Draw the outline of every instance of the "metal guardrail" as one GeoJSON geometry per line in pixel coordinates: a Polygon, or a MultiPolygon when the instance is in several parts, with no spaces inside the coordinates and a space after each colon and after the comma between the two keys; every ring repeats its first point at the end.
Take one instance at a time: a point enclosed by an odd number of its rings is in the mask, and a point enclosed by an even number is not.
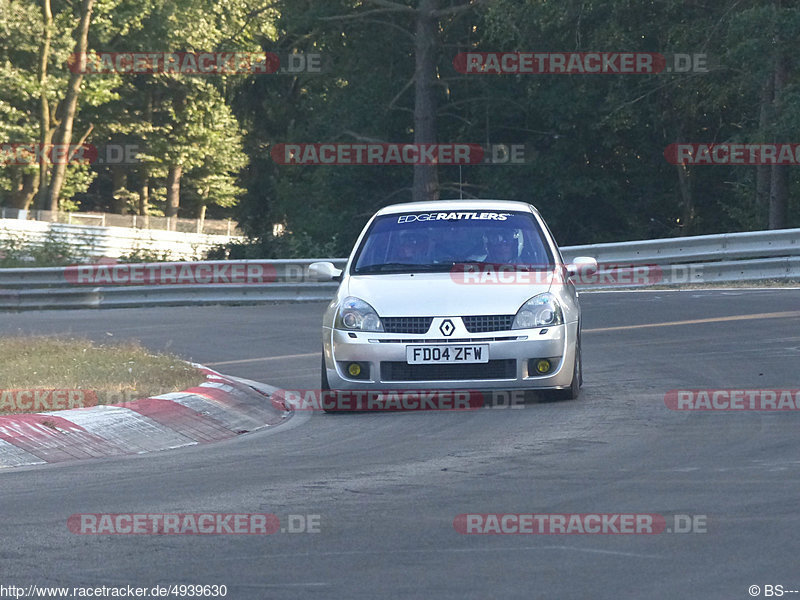
{"type": "MultiPolygon", "coordinates": [[[[312,281],[307,268],[313,262],[328,260],[343,269],[347,258],[327,259],[264,260],[98,265],[46,268],[0,269],[0,310],[18,310],[169,306],[211,304],[245,304],[290,301],[317,301],[331,299],[338,283],[312,281]]],[[[639,287],[649,285],[691,284],[800,279],[800,229],[791,229],[564,247],[562,253],[568,262],[578,256],[594,256],[602,266],[598,277],[577,286],[582,289],[639,287]],[[630,280],[631,272],[641,275],[630,280]]]]}
{"type": "Polygon", "coordinates": [[[0,291],[0,310],[35,310],[101,308],[120,308],[225,304],[258,304],[291,301],[315,301],[331,299],[339,284],[337,283],[292,284],[280,283],[260,285],[226,285],[192,286],[180,285],[104,287],[100,288],[66,288],[0,291]]]}
{"type": "Polygon", "coordinates": [[[581,255],[596,257],[599,263],[652,264],[662,265],[707,262],[717,260],[749,259],[788,256],[800,256],[800,229],[786,229],[764,231],[711,235],[586,245],[561,248],[565,259],[581,255]]]}
{"type": "Polygon", "coordinates": [[[0,290],[29,290],[41,288],[74,288],[101,287],[105,289],[145,289],[148,276],[160,279],[160,282],[151,281],[156,288],[190,288],[213,289],[221,286],[230,287],[238,282],[245,283],[250,288],[262,285],[270,288],[279,283],[292,284],[319,284],[308,275],[308,265],[318,261],[330,261],[340,268],[344,267],[347,259],[312,258],[306,259],[215,261],[200,261],[144,263],[121,263],[38,268],[0,268],[0,290]],[[227,267],[226,272],[216,275],[216,281],[204,281],[206,273],[198,273],[200,265],[206,268],[214,278],[213,269],[227,267]],[[182,285],[181,267],[188,267],[192,272],[183,279],[192,279],[191,285],[182,285]],[[174,277],[164,272],[171,266],[175,269],[174,277]],[[140,273],[145,281],[137,283],[134,275],[140,273]],[[82,269],[92,272],[87,278],[81,277],[82,269]],[[230,272],[234,266],[243,272],[238,275],[230,272]]]}

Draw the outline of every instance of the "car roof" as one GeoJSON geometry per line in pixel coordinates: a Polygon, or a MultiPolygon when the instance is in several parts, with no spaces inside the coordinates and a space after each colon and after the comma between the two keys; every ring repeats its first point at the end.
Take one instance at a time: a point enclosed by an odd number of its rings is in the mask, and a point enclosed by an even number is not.
{"type": "Polygon", "coordinates": [[[528,212],[537,210],[528,203],[517,201],[482,199],[457,200],[445,200],[403,203],[386,206],[378,211],[377,215],[391,214],[422,211],[437,211],[482,210],[523,211],[528,212]]]}

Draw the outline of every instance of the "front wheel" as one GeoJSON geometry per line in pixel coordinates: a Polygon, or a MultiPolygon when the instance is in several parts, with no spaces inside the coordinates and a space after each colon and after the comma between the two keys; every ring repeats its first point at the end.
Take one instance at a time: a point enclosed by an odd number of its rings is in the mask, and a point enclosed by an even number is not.
{"type": "Polygon", "coordinates": [[[322,352],[321,367],[321,382],[320,387],[321,391],[325,391],[330,390],[330,388],[327,376],[327,372],[324,354],[324,348],[322,352]]]}
{"type": "Polygon", "coordinates": [[[582,366],[580,338],[578,338],[575,351],[575,358],[571,386],[565,389],[544,391],[543,394],[546,399],[555,401],[560,400],[574,400],[578,398],[580,393],[580,388],[583,382],[582,373],[582,366]]]}
{"type": "MultiPolygon", "coordinates": [[[[330,391],[330,387],[327,376],[327,372],[324,354],[324,348],[322,353],[321,368],[321,376],[320,391],[323,392],[330,391]]],[[[324,412],[329,413],[334,413],[338,412],[338,410],[325,408],[324,404],[323,406],[324,412]]]]}

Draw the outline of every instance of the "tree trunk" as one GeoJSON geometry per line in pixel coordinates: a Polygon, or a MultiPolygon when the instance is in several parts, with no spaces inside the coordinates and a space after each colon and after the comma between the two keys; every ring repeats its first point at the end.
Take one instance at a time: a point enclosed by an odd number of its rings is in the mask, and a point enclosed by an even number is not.
{"type": "MultiPolygon", "coordinates": [[[[149,226],[150,171],[148,165],[142,165],[140,172],[141,183],[140,184],[139,202],[138,211],[139,215],[146,216],[146,226],[149,226]]],[[[151,124],[153,115],[153,97],[152,90],[148,87],[145,104],[144,117],[147,124],[151,124]]]]}
{"type": "Polygon", "coordinates": [[[150,188],[149,171],[148,167],[143,167],[140,174],[141,180],[139,195],[139,199],[138,214],[144,216],[149,214],[149,192],[150,188]]]}
{"type": "Polygon", "coordinates": [[[769,203],[769,229],[779,229],[786,228],[786,223],[788,200],[788,179],[790,166],[786,165],[771,165],[771,185],[769,203]]]}
{"type": "MultiPolygon", "coordinates": [[[[756,168],[756,203],[758,218],[757,228],[761,229],[766,226],[768,219],[770,199],[770,186],[771,174],[769,165],[758,165],[756,168]]],[[[759,122],[759,136],[758,143],[764,143],[767,139],[767,128],[769,123],[770,109],[773,99],[773,78],[771,73],[763,85],[760,99],[759,122]]]]}
{"type": "Polygon", "coordinates": [[[28,210],[36,194],[37,190],[38,173],[34,172],[27,172],[19,168],[14,168],[11,175],[12,183],[12,192],[10,198],[9,207],[24,210],[28,210]]]}
{"type": "MultiPolygon", "coordinates": [[[[769,201],[769,229],[775,229],[785,228],[788,209],[788,187],[789,165],[771,165],[771,185],[769,201]]],[[[783,105],[782,93],[787,81],[788,71],[788,58],[785,51],[780,43],[780,38],[776,36],[777,47],[775,57],[775,63],[773,84],[774,94],[774,110],[773,114],[774,122],[779,123],[783,112],[783,105]]],[[[779,11],[781,7],[781,2],[778,0],[777,5],[779,11]]]]}
{"type": "Polygon", "coordinates": [[[171,218],[169,227],[171,231],[176,229],[178,211],[180,203],[180,181],[182,173],[182,165],[177,164],[170,166],[167,179],[167,194],[165,215],[171,218]]]}
{"type": "MultiPolygon", "coordinates": [[[[52,135],[49,101],[47,95],[47,67],[49,59],[53,22],[50,0],[42,0],[43,34],[43,38],[41,46],[39,66],[40,122],[40,133],[39,142],[43,150],[50,146],[52,135]]],[[[44,151],[39,164],[38,181],[39,207],[44,210],[47,206],[48,178],[49,165],[44,151]]]]}
{"type": "MultiPolygon", "coordinates": [[[[73,124],[76,112],[80,89],[87,58],[86,54],[88,50],[88,34],[94,0],[82,0],[80,22],[78,27],[75,50],[76,56],[79,60],[79,67],[75,72],[71,73],[68,87],[63,106],[63,114],[56,138],[56,144],[63,147],[71,144],[73,124]]],[[[63,160],[54,165],[48,195],[49,210],[54,211],[58,210],[60,194],[64,183],[68,160],[63,160]]]]}
{"type": "MultiPolygon", "coordinates": [[[[679,164],[676,165],[681,203],[681,222],[680,224],[687,234],[691,229],[695,215],[691,182],[691,176],[690,166],[679,164]]],[[[684,143],[684,123],[680,122],[677,135],[676,144],[684,143]]]]}
{"type": "MultiPolygon", "coordinates": [[[[436,123],[436,97],[435,93],[436,77],[437,19],[433,12],[437,8],[438,0],[420,0],[417,16],[415,40],[415,75],[414,144],[435,144],[437,140],[436,123]]],[[[435,200],[439,198],[439,190],[437,165],[414,165],[412,196],[414,201],[435,200]]]]}
{"type": "Polygon", "coordinates": [[[198,218],[197,233],[203,233],[204,224],[206,216],[207,209],[207,205],[205,202],[200,205],[199,210],[198,218]]]}
{"type": "Polygon", "coordinates": [[[127,173],[124,167],[119,165],[112,166],[112,193],[111,212],[119,214],[126,214],[127,204],[127,173]]]}
{"type": "Polygon", "coordinates": [[[679,187],[681,198],[681,202],[682,216],[681,225],[684,230],[684,235],[689,234],[691,230],[694,221],[695,213],[689,174],[689,167],[686,165],[676,165],[678,176],[679,187]]]}

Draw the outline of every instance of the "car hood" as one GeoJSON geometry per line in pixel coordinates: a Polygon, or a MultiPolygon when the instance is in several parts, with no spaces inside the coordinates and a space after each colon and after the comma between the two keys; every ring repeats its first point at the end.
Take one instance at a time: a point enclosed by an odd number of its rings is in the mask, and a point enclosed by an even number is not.
{"type": "Polygon", "coordinates": [[[417,273],[353,276],[348,277],[341,291],[346,296],[355,296],[369,303],[381,317],[396,316],[457,316],[491,314],[515,314],[525,301],[536,295],[548,291],[551,287],[552,274],[538,276],[535,283],[497,283],[489,281],[482,283],[465,283],[456,281],[449,273],[417,273]]]}

